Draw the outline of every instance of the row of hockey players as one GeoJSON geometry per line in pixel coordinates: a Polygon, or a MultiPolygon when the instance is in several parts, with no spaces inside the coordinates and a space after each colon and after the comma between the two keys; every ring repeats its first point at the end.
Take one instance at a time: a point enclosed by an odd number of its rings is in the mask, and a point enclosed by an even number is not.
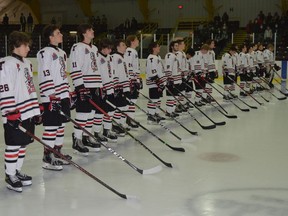
{"type": "MultiPolygon", "coordinates": [[[[107,39],[100,40],[98,48],[91,42],[94,38],[94,31],[90,25],[84,24],[78,26],[78,35],[81,42],[74,44],[70,51],[71,69],[70,76],[72,80],[75,92],[71,90],[67,76],[67,54],[57,46],[63,42],[63,37],[58,26],[52,25],[46,26],[43,31],[43,38],[47,41],[47,46],[37,52],[39,93],[41,103],[39,103],[33,80],[32,65],[26,58],[29,51],[30,39],[25,33],[15,31],[9,35],[9,44],[11,55],[0,60],[0,104],[4,127],[4,135],[6,147],[4,155],[5,163],[5,180],[8,188],[18,192],[22,192],[22,186],[32,185],[32,177],[22,173],[21,170],[25,156],[27,145],[34,141],[28,133],[23,132],[23,128],[34,135],[35,125],[43,123],[44,129],[42,141],[51,148],[44,147],[43,162],[42,168],[50,170],[62,170],[64,165],[69,165],[67,161],[58,157],[51,149],[60,153],[63,146],[65,125],[70,119],[70,110],[73,105],[76,109],[76,114],[72,148],[77,152],[87,155],[89,150],[100,151],[100,142],[105,144],[108,140],[117,141],[118,136],[125,136],[124,129],[137,128],[138,125],[128,120],[127,115],[134,119],[135,106],[133,104],[137,102],[138,92],[142,84],[140,76],[138,57],[136,48],[139,44],[137,37],[132,35],[127,37],[126,41],[118,39],[115,43],[116,52],[111,56],[112,43],[107,39]],[[84,134],[81,127],[95,135],[96,141],[84,134]],[[116,124],[112,126],[112,116],[116,124]],[[116,113],[114,104],[117,108],[116,113]]],[[[68,160],[73,158],[69,155],[64,155],[68,160]]]]}
{"type": "Polygon", "coordinates": [[[279,67],[275,64],[274,55],[274,47],[272,44],[268,44],[265,50],[263,44],[259,43],[260,44],[244,44],[239,47],[235,45],[232,45],[228,52],[222,56],[223,75],[224,85],[224,99],[228,100],[238,96],[235,93],[235,84],[239,75],[240,79],[240,96],[244,97],[248,94],[252,94],[255,90],[260,91],[264,90],[264,88],[273,88],[272,80],[273,80],[275,70],[279,70],[279,67]]]}

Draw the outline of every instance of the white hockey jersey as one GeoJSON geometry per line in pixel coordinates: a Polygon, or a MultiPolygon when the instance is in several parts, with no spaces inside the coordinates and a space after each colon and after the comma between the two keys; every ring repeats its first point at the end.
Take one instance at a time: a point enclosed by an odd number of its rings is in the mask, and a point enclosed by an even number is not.
{"type": "Polygon", "coordinates": [[[208,72],[214,72],[216,71],[215,60],[215,52],[213,50],[209,50],[207,53],[206,58],[207,56],[207,66],[208,72]]]}
{"type": "Polygon", "coordinates": [[[238,61],[239,61],[238,65],[239,65],[237,69],[239,73],[247,72],[248,68],[248,63],[247,54],[242,52],[240,52],[238,56],[238,61]]]}
{"type": "Polygon", "coordinates": [[[257,50],[256,53],[256,59],[258,64],[264,64],[264,58],[263,51],[259,50],[257,50]]]}
{"type": "Polygon", "coordinates": [[[39,105],[35,88],[33,81],[32,65],[30,61],[17,55],[13,54],[10,56],[0,59],[0,105],[2,116],[3,123],[8,122],[5,116],[7,112],[17,109],[21,112],[21,119],[24,120],[31,118],[34,116],[40,115],[39,105]]]}
{"type": "Polygon", "coordinates": [[[187,77],[188,72],[188,68],[186,54],[182,51],[177,51],[175,54],[177,59],[179,62],[179,66],[181,73],[182,77],[187,77]]]}
{"type": "Polygon", "coordinates": [[[265,49],[263,52],[264,61],[267,66],[270,66],[275,64],[274,57],[273,51],[272,53],[269,49],[265,49]]]}
{"type": "Polygon", "coordinates": [[[235,75],[235,64],[236,66],[235,58],[231,55],[229,53],[225,53],[222,57],[222,62],[223,72],[225,72],[233,75],[234,73],[235,75]]]}
{"type": "Polygon", "coordinates": [[[172,77],[174,84],[180,84],[182,81],[181,71],[180,68],[180,64],[176,57],[177,56],[173,53],[170,52],[165,55],[165,74],[167,79],[172,77]]]}
{"type": "Polygon", "coordinates": [[[140,75],[140,65],[137,51],[135,49],[128,47],[126,50],[125,54],[124,54],[128,64],[128,70],[130,78],[131,79],[139,79],[140,75]]]}
{"type": "Polygon", "coordinates": [[[207,59],[204,54],[201,53],[201,51],[196,51],[194,57],[193,55],[194,61],[194,66],[195,72],[196,74],[203,73],[207,72],[208,70],[207,66],[208,66],[206,59],[207,61],[207,59]]]}
{"type": "Polygon", "coordinates": [[[55,96],[61,98],[59,99],[69,98],[69,85],[66,73],[67,65],[67,56],[65,52],[61,49],[55,46],[51,45],[42,49],[37,53],[38,69],[38,78],[40,90],[40,97],[42,102],[50,102],[49,95],[55,94],[55,96]]]}
{"type": "Polygon", "coordinates": [[[147,57],[146,64],[146,83],[149,89],[150,88],[155,88],[160,84],[165,84],[166,80],[166,78],[164,74],[164,67],[162,62],[161,57],[156,55],[151,54],[147,57]],[[157,82],[157,84],[155,83],[157,82]],[[157,78],[157,81],[156,80],[157,78]]]}
{"type": "Polygon", "coordinates": [[[103,87],[102,87],[104,91],[105,91],[107,95],[113,94],[114,92],[113,73],[112,63],[112,59],[111,55],[108,55],[106,56],[99,52],[97,60],[97,63],[99,67],[99,70],[101,74],[103,87]]]}
{"type": "Polygon", "coordinates": [[[254,64],[254,59],[252,55],[250,54],[252,53],[247,53],[246,56],[247,56],[248,66],[248,70],[246,71],[254,73],[256,72],[256,68],[254,64]]]}
{"type": "Polygon", "coordinates": [[[95,88],[102,87],[102,80],[100,72],[99,72],[97,63],[96,59],[98,54],[98,50],[96,46],[90,44],[86,44],[82,42],[81,42],[74,44],[71,49],[70,55],[71,67],[71,71],[70,75],[72,79],[74,87],[77,87],[83,85],[87,88],[95,88]]]}
{"type": "Polygon", "coordinates": [[[114,53],[112,56],[112,64],[114,79],[113,77],[115,89],[122,89],[124,93],[130,91],[129,80],[129,76],[127,64],[126,60],[123,54],[119,53],[114,53]]]}

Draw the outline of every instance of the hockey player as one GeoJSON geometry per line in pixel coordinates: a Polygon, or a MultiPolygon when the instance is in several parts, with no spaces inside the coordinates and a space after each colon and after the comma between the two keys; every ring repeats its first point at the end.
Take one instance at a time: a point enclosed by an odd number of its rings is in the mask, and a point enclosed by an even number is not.
{"type": "Polygon", "coordinates": [[[248,53],[246,55],[248,63],[247,72],[247,84],[246,88],[248,92],[248,93],[252,94],[254,89],[252,85],[253,83],[254,77],[256,73],[256,68],[255,64],[254,55],[255,44],[250,44],[248,47],[248,53]]]}
{"type": "MultiPolygon", "coordinates": [[[[184,51],[186,47],[185,43],[183,39],[179,39],[177,40],[178,46],[178,50],[175,54],[179,63],[179,73],[180,73],[182,78],[181,82],[176,88],[183,94],[185,94],[185,83],[184,83],[186,80],[188,72],[188,67],[186,55],[184,51]]],[[[189,107],[189,104],[186,100],[186,103],[185,102],[184,97],[180,94],[179,93],[178,99],[182,104],[186,104],[187,105],[186,106],[184,109],[179,103],[176,107],[176,111],[187,111],[185,108],[190,108],[189,107]]]]}
{"type": "MultiPolygon", "coordinates": [[[[58,27],[54,25],[47,25],[43,31],[43,37],[46,41],[48,46],[42,49],[37,53],[38,69],[38,76],[40,91],[41,102],[42,102],[44,108],[43,117],[44,132],[42,138],[43,141],[52,148],[61,153],[61,149],[64,142],[64,133],[65,123],[69,121],[60,114],[59,110],[63,111],[66,115],[70,116],[70,109],[69,86],[66,73],[67,65],[66,63],[67,57],[66,53],[58,47],[58,44],[63,42],[63,36],[58,27]]],[[[56,155],[54,155],[48,148],[44,148],[43,164],[42,168],[50,170],[61,170],[63,169],[62,165],[70,164],[56,155]]],[[[67,159],[71,160],[72,156],[64,155],[67,159]]]]}
{"type": "Polygon", "coordinates": [[[262,79],[260,78],[264,78],[264,76],[266,73],[266,66],[264,60],[264,56],[263,51],[264,47],[260,42],[258,45],[258,50],[256,52],[256,58],[258,66],[256,73],[256,78],[255,76],[256,84],[256,89],[257,91],[261,91],[264,90],[261,83],[262,83],[262,79]]]}
{"type": "MultiPolygon", "coordinates": [[[[130,98],[133,103],[136,103],[139,95],[138,91],[142,88],[142,79],[140,76],[140,68],[138,54],[136,50],[136,49],[139,45],[139,41],[136,35],[129,35],[126,39],[126,44],[128,48],[126,50],[125,54],[125,58],[127,59],[129,75],[130,77],[130,98]]],[[[129,116],[134,119],[135,115],[135,105],[131,104],[129,104],[128,111],[129,116]]],[[[127,119],[127,124],[132,128],[138,128],[138,125],[136,124],[128,118],[127,119]]]]}
{"type": "Polygon", "coordinates": [[[166,106],[166,116],[174,118],[179,116],[179,114],[175,113],[176,103],[176,99],[172,96],[175,95],[176,97],[177,93],[175,89],[174,90],[174,85],[180,84],[182,78],[180,73],[178,73],[180,69],[179,68],[180,66],[175,54],[177,52],[178,48],[178,44],[176,41],[172,41],[169,45],[169,51],[165,56],[165,68],[164,68],[167,81],[166,80],[166,85],[169,90],[170,91],[166,91],[166,99],[167,97],[166,106]],[[170,94],[171,91],[173,95],[170,94]]]}
{"type": "MultiPolygon", "coordinates": [[[[71,71],[70,75],[77,95],[76,106],[76,116],[75,121],[90,132],[92,129],[95,112],[88,100],[91,97],[95,102],[99,101],[100,97],[100,89],[102,86],[102,80],[101,75],[98,69],[97,60],[96,60],[98,53],[98,49],[95,45],[91,44],[94,37],[94,32],[91,25],[86,24],[82,24],[78,26],[77,33],[80,41],[72,46],[70,54],[71,67],[71,71]]],[[[95,142],[91,137],[83,136],[82,130],[76,126],[74,126],[74,133],[72,134],[73,140],[73,148],[77,154],[77,152],[86,156],[88,155],[89,150],[86,146],[91,147],[91,150],[98,151],[100,150],[100,144],[95,142]]],[[[104,142],[108,140],[102,137],[97,136],[98,140],[104,142]]]]}
{"type": "Polygon", "coordinates": [[[203,78],[205,77],[207,72],[208,72],[208,68],[206,66],[208,65],[206,61],[205,55],[207,55],[209,48],[210,47],[206,44],[203,44],[200,49],[200,50],[195,52],[194,59],[195,77],[196,81],[195,84],[196,94],[195,101],[195,105],[200,106],[202,106],[206,104],[206,102],[208,102],[207,98],[207,94],[205,89],[206,87],[206,82],[203,78]],[[202,96],[204,100],[201,100],[202,96]]]}
{"type": "Polygon", "coordinates": [[[222,63],[224,88],[224,94],[223,99],[226,100],[232,99],[229,94],[229,90],[230,92],[230,94],[234,96],[232,97],[236,97],[236,96],[233,92],[235,91],[235,87],[234,82],[236,82],[235,78],[236,76],[235,66],[236,64],[234,57],[233,57],[237,51],[235,47],[233,46],[231,46],[228,52],[223,55],[222,58],[222,63]]]}
{"type": "Polygon", "coordinates": [[[0,105],[4,127],[4,137],[6,146],[4,155],[5,163],[5,169],[7,188],[18,192],[22,192],[22,186],[27,186],[32,184],[32,177],[22,173],[21,170],[24,160],[26,152],[26,147],[28,144],[33,142],[33,138],[22,132],[18,127],[20,125],[32,133],[34,133],[35,123],[40,123],[41,118],[37,96],[33,82],[32,65],[30,61],[25,58],[30,50],[29,48],[30,38],[25,33],[14,31],[9,36],[9,47],[12,54],[4,58],[0,59],[0,105]]]}
{"type": "MultiPolygon", "coordinates": [[[[126,98],[130,98],[130,92],[129,77],[127,63],[124,54],[126,50],[127,47],[124,40],[116,40],[114,45],[115,45],[116,52],[112,55],[112,65],[114,77],[114,86],[115,104],[123,113],[120,112],[116,110],[113,118],[117,123],[121,124],[121,126],[127,129],[129,129],[126,123],[126,116],[124,113],[128,114],[127,113],[128,109],[128,103],[126,99],[126,98]]],[[[123,133],[123,129],[121,128],[117,125],[113,125],[112,129],[118,135],[124,134],[123,133]]]]}
{"type": "Polygon", "coordinates": [[[110,54],[112,50],[112,44],[110,40],[106,39],[101,39],[98,45],[99,47],[99,53],[97,59],[98,67],[101,74],[103,87],[100,90],[100,101],[96,104],[101,107],[109,116],[103,115],[103,113],[96,113],[94,120],[93,130],[96,134],[100,134],[102,122],[103,119],[103,134],[105,138],[113,142],[117,142],[117,136],[112,130],[112,117],[115,111],[113,107],[106,103],[106,100],[110,101],[113,105],[115,103],[114,92],[113,74],[112,61],[110,54]]]}
{"type": "Polygon", "coordinates": [[[160,120],[164,120],[159,114],[159,109],[156,107],[160,107],[161,103],[160,97],[161,98],[163,94],[164,93],[162,93],[165,87],[166,83],[166,79],[163,72],[164,70],[161,58],[158,54],[160,53],[160,45],[156,42],[152,42],[149,46],[149,50],[150,54],[147,58],[146,63],[146,83],[149,90],[149,97],[151,101],[148,101],[147,108],[148,108],[148,112],[149,114],[147,119],[148,123],[153,124],[157,124],[160,120]]]}
{"type": "Polygon", "coordinates": [[[239,56],[237,60],[239,61],[237,69],[237,71],[240,77],[240,85],[241,89],[240,92],[240,96],[247,96],[246,92],[244,91],[249,91],[249,89],[247,89],[248,85],[247,84],[247,79],[248,65],[248,61],[246,51],[247,53],[247,48],[245,44],[244,44],[240,46],[240,51],[239,56]]]}
{"type": "MultiPolygon", "coordinates": [[[[186,91],[185,93],[187,98],[192,99],[192,92],[194,88],[193,87],[193,80],[195,76],[195,60],[194,62],[195,51],[191,48],[189,48],[186,52],[187,61],[188,67],[188,72],[186,82],[189,85],[187,86],[186,84],[186,91]]],[[[191,107],[190,103],[189,106],[191,107]]]]}
{"type": "MultiPolygon", "coordinates": [[[[215,59],[215,51],[214,53],[215,45],[215,41],[212,39],[208,39],[206,43],[209,47],[209,50],[206,56],[207,60],[207,64],[208,72],[206,75],[206,79],[209,83],[213,84],[216,77],[217,79],[218,77],[218,72],[216,68],[215,59]]],[[[212,94],[213,90],[214,89],[210,86],[206,85],[206,91],[211,94],[212,94]]],[[[209,103],[210,101],[213,102],[214,100],[213,98],[208,95],[207,96],[209,103]]]]}
{"type": "Polygon", "coordinates": [[[273,44],[268,44],[266,49],[264,50],[263,54],[264,60],[266,67],[267,72],[265,76],[265,77],[267,80],[268,84],[270,88],[273,88],[274,86],[272,82],[274,77],[274,72],[273,67],[275,64],[274,56],[273,51],[274,53],[274,48],[273,44]]]}

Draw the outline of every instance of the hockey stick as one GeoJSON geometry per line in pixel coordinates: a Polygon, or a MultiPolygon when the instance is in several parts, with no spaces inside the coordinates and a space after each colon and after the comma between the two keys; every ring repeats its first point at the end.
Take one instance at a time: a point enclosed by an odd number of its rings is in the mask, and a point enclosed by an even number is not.
{"type": "MultiPolygon", "coordinates": [[[[119,112],[123,114],[128,118],[129,118],[133,121],[143,129],[156,138],[161,142],[173,150],[178,151],[185,152],[185,149],[181,147],[180,148],[176,147],[174,147],[168,144],[163,140],[155,134],[149,130],[137,121],[132,118],[128,115],[118,108],[113,104],[110,101],[106,100],[107,103],[115,109],[119,111],[119,112]]],[[[133,103],[135,106],[145,112],[145,111],[140,108],[137,104],[133,103]]],[[[127,101],[131,102],[133,101],[131,101],[126,98],[127,101]]]]}
{"type": "MultiPolygon", "coordinates": [[[[171,117],[171,119],[172,119],[180,126],[191,134],[194,135],[198,135],[198,133],[190,130],[182,124],[181,125],[181,121],[180,123],[176,118],[171,117]]],[[[150,101],[151,101],[150,98],[145,95],[139,91],[140,94],[145,98],[150,101]]],[[[165,110],[164,110],[160,107],[158,107],[160,111],[161,110],[164,114],[166,113],[165,110]]]]}
{"type": "MultiPolygon", "coordinates": [[[[277,97],[277,96],[268,90],[272,89],[269,87],[271,89],[268,89],[260,83],[259,84],[256,80],[257,84],[258,84],[263,88],[266,90],[267,90],[267,92],[271,94],[273,96],[279,100],[283,100],[287,99],[286,95],[285,97],[277,97]]],[[[263,79],[260,78],[262,77],[259,77],[261,80],[265,82],[265,80],[263,79]]]]}
{"type": "MultiPolygon", "coordinates": [[[[155,157],[165,165],[168,167],[172,168],[173,167],[171,163],[168,163],[164,161],[159,157],[151,150],[138,139],[134,137],[131,133],[124,128],[114,120],[115,123],[124,129],[127,134],[136,141],[143,147],[147,150],[155,157]]],[[[107,112],[106,112],[100,107],[90,98],[89,99],[88,98],[89,102],[89,103],[103,114],[108,117],[112,119],[113,120],[111,116],[109,116],[107,112]]]]}
{"type": "MultiPolygon", "coordinates": [[[[189,99],[178,89],[175,87],[176,91],[185,98],[186,98],[187,101],[191,104],[200,112],[215,125],[220,126],[224,125],[227,123],[224,121],[220,122],[216,122],[214,121],[204,112],[189,99]]],[[[189,111],[187,112],[191,115],[189,111]]]]}
{"type": "MultiPolygon", "coordinates": [[[[274,86],[275,89],[279,91],[279,92],[285,96],[286,97],[277,97],[276,95],[269,91],[268,92],[273,95],[273,96],[279,100],[283,100],[287,99],[286,94],[281,91],[281,90],[274,86]]],[[[269,86],[269,83],[268,85],[267,80],[264,79],[266,78],[259,78],[263,81],[269,86]]],[[[264,88],[266,89],[265,86],[264,88]]],[[[267,90],[269,90],[268,88],[267,90]]]]}
{"type": "MultiPolygon", "coordinates": [[[[247,108],[248,109],[242,108],[240,107],[231,100],[229,100],[232,104],[240,110],[244,112],[248,112],[251,111],[247,108]]],[[[208,85],[209,85],[219,93],[223,96],[224,96],[224,94],[214,86],[206,80],[208,85]]],[[[218,85],[220,84],[215,83],[218,85]]]]}
{"type": "MultiPolygon", "coordinates": [[[[214,99],[214,100],[224,112],[228,114],[228,113],[218,102],[210,93],[206,92],[210,97],[214,99]]],[[[195,82],[205,91],[204,87],[203,87],[197,79],[193,78],[194,83],[195,82]]],[[[189,85],[185,82],[184,82],[187,87],[189,87],[189,85]]],[[[204,98],[201,96],[204,100],[206,98],[204,98]]],[[[207,82],[206,79],[205,81],[207,82]]]]}
{"type": "MultiPolygon", "coordinates": [[[[137,167],[130,162],[128,161],[122,156],[114,150],[113,149],[109,147],[105,144],[101,142],[99,143],[103,146],[111,153],[127,164],[135,170],[141,174],[145,174],[143,175],[149,174],[153,174],[158,172],[161,171],[162,167],[160,165],[153,168],[147,169],[148,170],[143,170],[137,167]]],[[[76,126],[96,141],[98,141],[92,133],[91,133],[74,120],[63,112],[61,111],[60,110],[61,115],[65,116],[68,120],[69,120],[76,126]]]]}
{"type": "MultiPolygon", "coordinates": [[[[211,103],[210,104],[215,108],[223,115],[228,118],[234,118],[234,119],[238,117],[235,115],[228,115],[228,113],[215,99],[210,93],[207,93],[210,97],[214,99],[215,101],[219,106],[220,108],[221,106],[222,110],[218,108],[218,107],[211,103]]],[[[192,80],[196,81],[196,84],[197,82],[199,86],[204,90],[203,86],[197,81],[199,80],[194,79],[192,80]]],[[[191,102],[188,98],[183,95],[186,99],[188,101],[191,103],[191,102]]],[[[204,99],[206,99],[202,96],[201,94],[201,98],[204,99]]],[[[187,87],[188,86],[189,87],[187,83],[185,83],[187,87]]],[[[198,93],[194,90],[194,91],[196,94],[198,93]]]]}
{"type": "MultiPolygon", "coordinates": [[[[247,103],[243,100],[240,98],[238,97],[236,98],[247,106],[253,109],[259,109],[255,106],[251,105],[247,103]]],[[[224,87],[219,84],[215,82],[217,85],[218,86],[220,87],[225,91],[224,87]]],[[[231,92],[229,91],[227,91],[229,94],[233,96],[231,92]]]]}
{"type": "MultiPolygon", "coordinates": [[[[207,129],[211,129],[216,128],[216,125],[213,121],[212,119],[213,124],[211,125],[205,126],[200,123],[187,109],[188,114],[196,121],[201,128],[207,130],[207,129]]],[[[177,102],[181,105],[181,107],[185,108],[184,106],[175,95],[173,95],[171,91],[167,88],[167,87],[166,85],[166,89],[169,93],[170,94],[174,97],[177,102]]],[[[208,119],[210,120],[209,116],[208,119]]],[[[175,86],[174,88],[176,89],[175,86]]]]}
{"type": "Polygon", "coordinates": [[[191,104],[200,112],[214,124],[218,126],[224,125],[227,123],[224,121],[220,122],[216,122],[211,119],[208,115],[205,114],[207,113],[205,113],[197,106],[190,100],[178,89],[174,87],[179,94],[181,95],[191,104]]]}
{"type": "MultiPolygon", "coordinates": [[[[282,77],[278,74],[276,70],[273,68],[274,72],[281,80],[282,82],[282,77]]],[[[280,82],[276,79],[275,80],[278,84],[282,86],[282,83],[280,82]]],[[[288,96],[288,93],[281,92],[286,96],[288,96]]],[[[285,86],[285,90],[288,91],[288,90],[285,86]]]]}
{"type": "Polygon", "coordinates": [[[262,105],[264,104],[260,102],[247,91],[243,89],[245,88],[243,88],[236,82],[231,78],[228,76],[227,76],[230,81],[231,81],[241,89],[249,96],[260,105],[262,105]]]}
{"type": "Polygon", "coordinates": [[[73,161],[66,158],[64,155],[57,151],[53,148],[48,145],[35,135],[20,125],[17,127],[24,133],[25,133],[32,138],[36,140],[56,155],[60,157],[62,159],[68,162],[81,171],[90,177],[95,180],[103,186],[105,187],[122,198],[127,199],[135,199],[136,197],[134,196],[126,195],[119,192],[114,189],[105,183],[89,172],[79,165],[73,161]]]}

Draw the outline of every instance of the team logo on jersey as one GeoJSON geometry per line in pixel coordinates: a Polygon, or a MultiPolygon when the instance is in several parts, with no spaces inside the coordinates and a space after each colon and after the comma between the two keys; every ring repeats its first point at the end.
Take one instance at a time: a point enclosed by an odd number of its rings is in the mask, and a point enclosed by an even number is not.
{"type": "Polygon", "coordinates": [[[63,79],[63,80],[67,78],[66,72],[65,69],[65,62],[63,57],[61,55],[59,58],[59,62],[61,66],[60,70],[60,74],[63,79]]]}
{"type": "Polygon", "coordinates": [[[96,57],[94,52],[92,52],[90,53],[91,63],[91,68],[93,71],[94,72],[98,70],[96,61],[96,57]]]}
{"type": "Polygon", "coordinates": [[[24,75],[26,79],[26,81],[25,81],[28,92],[30,94],[36,91],[35,90],[34,84],[32,78],[29,73],[29,69],[28,68],[24,68],[24,75]]]}
{"type": "Polygon", "coordinates": [[[89,54],[90,52],[86,47],[85,50],[85,54],[89,54]]]}
{"type": "Polygon", "coordinates": [[[19,73],[20,70],[20,64],[17,63],[16,66],[19,73]]]}
{"type": "Polygon", "coordinates": [[[120,63],[121,65],[122,61],[119,57],[118,62],[119,65],[120,63]]]}
{"type": "Polygon", "coordinates": [[[167,65],[167,69],[170,69],[170,65],[167,65]]]}
{"type": "Polygon", "coordinates": [[[58,57],[56,53],[53,53],[52,56],[52,58],[54,61],[58,59],[58,57]]]}

